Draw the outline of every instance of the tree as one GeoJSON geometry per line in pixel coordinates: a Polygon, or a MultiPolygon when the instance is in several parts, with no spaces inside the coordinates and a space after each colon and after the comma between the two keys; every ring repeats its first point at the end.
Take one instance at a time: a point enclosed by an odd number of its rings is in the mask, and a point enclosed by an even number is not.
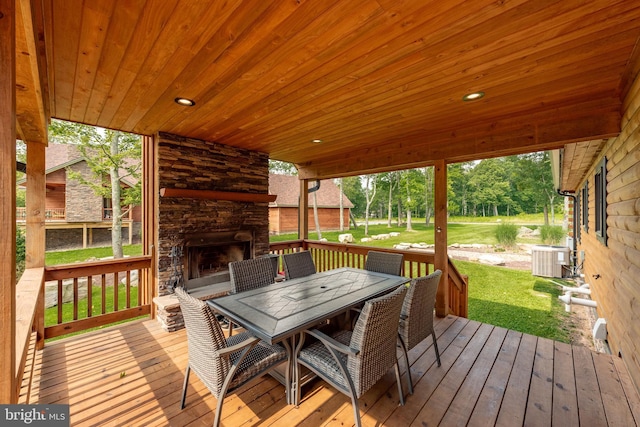
{"type": "Polygon", "coordinates": [[[387,204],[387,227],[390,228],[392,227],[391,223],[392,219],[393,209],[393,204],[394,190],[397,186],[398,181],[397,176],[398,172],[390,172],[386,173],[380,174],[380,180],[384,185],[388,191],[387,204]]]}
{"type": "Polygon", "coordinates": [[[366,201],[365,216],[365,235],[368,235],[368,228],[369,218],[370,206],[374,198],[375,198],[377,181],[377,174],[372,175],[366,175],[364,189],[366,201]]]}
{"type": "Polygon", "coordinates": [[[141,203],[140,161],[141,155],[141,140],[139,136],[118,131],[108,130],[80,124],[56,120],[52,120],[49,131],[51,141],[61,143],[74,144],[91,171],[92,179],[88,179],[80,174],[67,169],[68,177],[90,187],[95,194],[111,201],[112,211],[112,247],[114,259],[123,257],[121,228],[123,217],[128,214],[131,207],[141,203]],[[132,186],[123,186],[124,181],[129,177],[136,183],[132,186]]]}
{"type": "Polygon", "coordinates": [[[532,199],[543,206],[545,225],[549,225],[549,219],[548,214],[551,210],[551,223],[555,223],[555,209],[557,194],[554,188],[551,170],[551,160],[548,152],[536,152],[518,156],[518,168],[520,172],[519,190],[526,191],[532,193],[532,199]]]}
{"type": "Polygon", "coordinates": [[[508,176],[505,168],[504,159],[483,159],[473,168],[469,182],[473,191],[473,200],[482,207],[482,216],[489,215],[489,211],[492,210],[491,215],[498,216],[498,208],[502,203],[509,192],[508,176]]]}
{"type": "Polygon", "coordinates": [[[366,199],[363,187],[359,176],[354,177],[347,177],[343,178],[342,184],[344,193],[347,197],[354,205],[352,212],[355,217],[360,217],[364,216],[364,208],[366,204],[366,199]]]}
{"type": "Polygon", "coordinates": [[[343,178],[339,178],[338,181],[338,185],[340,190],[339,209],[339,213],[340,217],[339,222],[339,229],[341,232],[344,231],[344,214],[343,216],[344,210],[343,201],[344,197],[343,186],[343,178]]]}
{"type": "Polygon", "coordinates": [[[287,162],[269,159],[269,172],[271,173],[287,175],[298,176],[298,171],[294,164],[287,162]]]}
{"type": "Polygon", "coordinates": [[[434,167],[424,167],[422,170],[424,177],[424,192],[425,220],[425,224],[427,227],[430,223],[431,216],[433,215],[434,209],[434,167]]]}

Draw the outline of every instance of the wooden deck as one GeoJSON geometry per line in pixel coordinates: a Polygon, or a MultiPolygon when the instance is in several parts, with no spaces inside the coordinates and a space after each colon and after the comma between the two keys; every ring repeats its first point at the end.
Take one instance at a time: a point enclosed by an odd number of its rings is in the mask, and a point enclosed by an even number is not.
{"type": "MultiPolygon", "coordinates": [[[[443,366],[437,367],[429,338],[410,353],[415,394],[407,397],[405,406],[399,407],[393,370],[361,399],[362,423],[369,426],[420,426],[495,425],[504,426],[529,425],[550,426],[632,426],[640,423],[640,400],[621,360],[611,356],[594,353],[583,347],[572,346],[460,318],[451,316],[435,321],[443,366]]],[[[180,411],[179,401],[187,358],[185,331],[165,333],[154,320],[136,322],[48,344],[36,357],[36,371],[29,403],[70,403],[71,426],[100,425],[127,426],[168,426],[212,425],[216,401],[195,375],[191,375],[186,408],[180,411]]],[[[284,387],[270,377],[266,378],[240,394],[228,396],[223,409],[222,425],[233,426],[353,425],[353,416],[349,399],[317,379],[303,389],[304,397],[299,408],[285,404],[284,387]]]]}

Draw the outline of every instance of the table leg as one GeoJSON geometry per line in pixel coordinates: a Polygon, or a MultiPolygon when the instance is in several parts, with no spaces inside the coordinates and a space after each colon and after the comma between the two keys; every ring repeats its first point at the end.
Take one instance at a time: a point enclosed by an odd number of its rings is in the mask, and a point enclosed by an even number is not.
{"type": "Polygon", "coordinates": [[[293,384],[295,380],[292,376],[292,366],[294,354],[293,353],[293,342],[290,344],[288,340],[284,340],[282,343],[287,353],[287,366],[285,370],[285,390],[286,400],[287,404],[292,404],[293,402],[292,394],[293,384]]]}

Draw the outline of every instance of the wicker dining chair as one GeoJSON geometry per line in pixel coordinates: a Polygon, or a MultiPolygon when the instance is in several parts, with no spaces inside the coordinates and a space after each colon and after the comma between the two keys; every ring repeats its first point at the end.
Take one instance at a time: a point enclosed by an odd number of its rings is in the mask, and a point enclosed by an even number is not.
{"type": "MultiPolygon", "coordinates": [[[[237,293],[259,288],[265,286],[275,283],[275,277],[273,273],[273,265],[271,259],[267,257],[257,257],[259,258],[247,259],[228,263],[232,288],[232,293],[237,293]]],[[[229,330],[229,335],[233,335],[233,329],[234,325],[232,321],[228,320],[229,330]]]]}
{"type": "Polygon", "coordinates": [[[243,292],[249,290],[255,289],[275,283],[275,277],[273,273],[273,267],[271,259],[266,257],[259,257],[255,258],[231,262],[229,264],[230,279],[233,293],[243,292]]]}
{"type": "Polygon", "coordinates": [[[401,276],[404,259],[403,254],[385,252],[375,251],[369,251],[365,263],[365,269],[369,271],[389,274],[401,276]]]}
{"type": "Polygon", "coordinates": [[[294,252],[282,255],[285,277],[287,280],[311,275],[316,273],[316,268],[310,251],[306,250],[307,251],[294,252]]]}
{"type": "Polygon", "coordinates": [[[287,353],[283,347],[266,343],[246,332],[225,339],[221,328],[210,308],[202,301],[191,296],[182,288],[175,288],[175,294],[179,301],[185,325],[188,344],[188,363],[186,369],[181,400],[181,409],[185,408],[186,392],[190,373],[192,369],[217,400],[214,427],[218,426],[224,400],[227,395],[249,385],[287,360],[287,353]]]}
{"type": "MultiPolygon", "coordinates": [[[[316,329],[304,331],[303,337],[308,335],[318,339],[306,347],[299,345],[295,358],[296,379],[300,377],[300,365],[305,366],[338,390],[351,397],[356,425],[361,427],[358,399],[381,379],[393,365],[394,366],[399,395],[400,404],[404,406],[404,396],[402,390],[398,360],[396,351],[398,338],[396,321],[391,319],[399,319],[401,309],[407,289],[406,285],[402,285],[394,291],[383,296],[368,300],[365,304],[353,330],[339,330],[329,336],[316,329]]],[[[295,403],[298,407],[300,400],[300,382],[296,381],[295,403]]]]}
{"type": "Polygon", "coordinates": [[[409,388],[409,393],[413,395],[413,387],[408,356],[408,351],[424,340],[428,335],[432,336],[438,366],[441,366],[440,358],[435,331],[433,325],[433,316],[436,294],[442,271],[437,270],[426,276],[416,278],[412,280],[405,298],[401,312],[398,332],[406,366],[409,388]]]}

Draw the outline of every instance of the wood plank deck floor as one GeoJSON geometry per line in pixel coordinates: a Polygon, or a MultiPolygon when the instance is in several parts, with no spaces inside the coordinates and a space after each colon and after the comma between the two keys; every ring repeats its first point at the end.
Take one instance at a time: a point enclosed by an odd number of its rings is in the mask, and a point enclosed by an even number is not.
{"type": "MultiPolygon", "coordinates": [[[[640,399],[621,360],[612,356],[595,353],[583,347],[572,346],[452,316],[435,320],[442,365],[437,367],[430,337],[410,352],[411,372],[416,392],[406,398],[406,406],[399,407],[393,370],[360,400],[363,425],[370,426],[537,426],[631,426],[640,424],[640,399]]],[[[195,375],[191,375],[186,408],[180,411],[179,403],[187,357],[186,337],[184,331],[165,333],[153,319],[127,324],[47,344],[36,356],[36,371],[28,403],[70,404],[71,426],[181,426],[212,425],[216,401],[195,375]]],[[[350,400],[320,380],[315,380],[303,389],[304,396],[299,408],[286,404],[283,386],[269,376],[242,393],[227,397],[222,411],[222,426],[354,425],[350,400]]],[[[406,392],[406,376],[402,384],[406,392]]]]}

